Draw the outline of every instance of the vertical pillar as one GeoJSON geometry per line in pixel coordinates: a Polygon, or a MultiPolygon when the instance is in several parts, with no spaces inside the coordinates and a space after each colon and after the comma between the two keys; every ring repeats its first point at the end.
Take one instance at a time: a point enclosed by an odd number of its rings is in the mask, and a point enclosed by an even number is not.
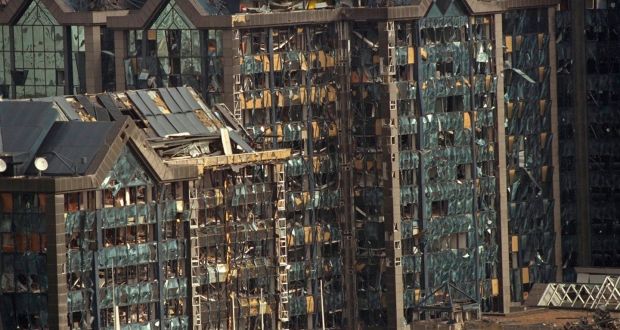
{"type": "Polygon", "coordinates": [[[504,75],[504,55],[503,50],[504,42],[502,14],[494,14],[495,53],[497,78],[497,106],[495,126],[497,130],[497,145],[496,149],[497,169],[498,204],[496,208],[497,211],[499,235],[500,259],[500,283],[501,311],[504,313],[509,313],[511,300],[510,295],[510,255],[508,225],[508,205],[507,182],[506,138],[505,129],[504,75]]]}
{"type": "Polygon", "coordinates": [[[156,223],[155,227],[156,229],[155,238],[157,246],[157,270],[154,275],[156,276],[158,284],[158,293],[159,299],[155,313],[157,319],[163,323],[167,315],[166,308],[166,299],[164,299],[164,287],[166,279],[166,275],[164,267],[163,256],[163,250],[162,243],[164,242],[163,233],[164,222],[168,219],[164,219],[165,209],[163,201],[164,201],[166,194],[166,189],[170,189],[170,186],[160,185],[161,190],[159,191],[159,195],[157,199],[158,203],[156,205],[156,223]]]}
{"type": "Polygon", "coordinates": [[[549,61],[551,74],[550,79],[551,115],[551,130],[553,138],[552,143],[552,157],[553,173],[552,184],[554,204],[553,212],[555,239],[555,254],[556,276],[556,281],[562,282],[562,258],[561,229],[560,189],[559,156],[558,108],[557,77],[557,68],[555,23],[556,15],[556,11],[555,7],[549,7],[548,11],[549,47],[549,61]]]}
{"type": "Polygon", "coordinates": [[[45,213],[48,239],[47,248],[48,303],[48,324],[50,329],[63,329],[67,327],[68,319],[67,286],[65,269],[67,248],[66,250],[65,226],[64,211],[64,194],[48,194],[46,197],[47,201],[45,213]]]}
{"type": "MultiPolygon", "coordinates": [[[[415,62],[416,66],[414,70],[415,79],[417,83],[416,96],[419,107],[419,119],[417,125],[418,129],[416,139],[416,149],[420,151],[424,149],[426,137],[425,136],[425,126],[423,122],[427,112],[421,87],[426,79],[424,75],[423,67],[424,63],[422,59],[423,40],[421,33],[421,28],[419,22],[415,26],[414,34],[415,56],[415,62]]],[[[426,222],[425,217],[427,206],[425,189],[426,185],[426,176],[424,173],[424,165],[426,154],[420,153],[420,165],[417,171],[419,181],[418,186],[418,197],[419,231],[425,230],[426,222]]],[[[429,284],[430,280],[429,271],[427,266],[428,246],[425,242],[421,241],[422,246],[422,257],[421,264],[422,276],[420,285],[423,287],[425,296],[430,295],[432,289],[429,284]]]]}
{"type": "MultiPolygon", "coordinates": [[[[314,144],[312,130],[312,108],[310,100],[302,103],[302,120],[305,124],[305,134],[302,133],[303,149],[304,161],[312,164],[314,153],[314,144]]],[[[315,219],[316,210],[307,208],[304,212],[304,226],[315,229],[316,223],[316,217],[315,219]]],[[[305,247],[306,262],[313,260],[320,260],[320,249],[315,249],[313,245],[307,244],[305,247]]],[[[315,184],[311,179],[309,175],[304,175],[302,185],[303,193],[307,192],[310,196],[314,196],[315,188],[315,184]]],[[[315,290],[315,280],[310,277],[306,277],[306,286],[307,294],[314,296],[318,290],[315,290]]],[[[306,71],[305,80],[302,84],[306,85],[306,101],[310,99],[310,73],[306,71]]],[[[308,314],[307,321],[307,329],[315,329],[314,312],[308,314]]],[[[307,47],[310,40],[307,27],[304,29],[305,38],[304,42],[307,47]]],[[[269,29],[269,36],[270,44],[273,44],[273,30],[269,29]]],[[[273,90],[275,86],[275,78],[270,79],[270,86],[273,90]]],[[[270,56],[270,64],[275,61],[272,53],[270,56]]],[[[276,117],[274,110],[272,118],[275,124],[276,117]]],[[[270,53],[274,48],[270,46],[270,53]]],[[[271,70],[272,78],[274,71],[271,70]]],[[[273,105],[271,109],[276,109],[273,105]]],[[[312,70],[310,67],[308,70],[312,70]]]]}
{"type": "Polygon", "coordinates": [[[101,42],[101,26],[84,26],[85,49],[86,51],[85,71],[87,74],[85,75],[86,89],[86,93],[98,93],[102,92],[101,42]]]}
{"type": "Polygon", "coordinates": [[[384,192],[383,210],[386,236],[385,244],[386,256],[386,290],[388,318],[388,329],[402,329],[405,323],[404,308],[404,293],[402,263],[401,231],[400,164],[398,125],[398,104],[397,99],[398,91],[394,83],[395,77],[395,47],[396,39],[394,21],[386,21],[379,23],[379,44],[383,47],[379,50],[382,66],[381,74],[383,78],[385,93],[380,107],[383,120],[382,134],[381,138],[383,163],[382,179],[384,192]]]}
{"type": "MultiPolygon", "coordinates": [[[[100,212],[96,212],[95,224],[96,238],[97,250],[93,254],[93,283],[95,288],[100,288],[99,267],[99,260],[100,254],[103,250],[103,239],[102,224],[103,220],[100,212]]],[[[94,323],[93,322],[94,328],[98,328],[102,326],[101,319],[99,295],[99,290],[97,289],[93,293],[95,300],[93,303],[94,323]]],[[[94,195],[95,199],[94,204],[95,205],[94,209],[99,210],[103,209],[103,194],[102,190],[97,190],[94,195]]],[[[93,201],[89,201],[90,204],[93,201]]]]}
{"type": "Polygon", "coordinates": [[[344,276],[345,306],[344,315],[345,321],[343,325],[348,329],[358,329],[357,314],[357,293],[355,271],[356,234],[355,227],[351,159],[353,152],[351,145],[352,127],[350,100],[351,93],[350,86],[351,73],[350,46],[350,27],[347,21],[336,22],[338,35],[337,64],[338,79],[340,86],[338,97],[339,131],[339,142],[341,150],[341,158],[340,179],[342,184],[343,202],[344,202],[340,220],[344,236],[344,276]]]}
{"type": "Polygon", "coordinates": [[[125,65],[124,65],[127,54],[127,48],[126,31],[122,30],[114,30],[114,43],[115,71],[115,75],[116,91],[122,91],[126,90],[125,65]]]}
{"type": "Polygon", "coordinates": [[[208,94],[209,82],[211,77],[209,75],[209,63],[211,60],[208,53],[209,35],[209,30],[199,30],[200,40],[200,47],[201,61],[201,65],[200,94],[202,98],[208,101],[209,99],[208,94]]]}
{"type": "Polygon", "coordinates": [[[236,111],[235,106],[235,97],[238,97],[235,88],[236,85],[240,86],[240,71],[239,48],[240,37],[239,30],[223,30],[222,35],[223,59],[222,57],[223,71],[223,84],[222,88],[223,96],[223,101],[229,109],[236,111]]]}
{"type": "MultiPolygon", "coordinates": [[[[275,70],[274,65],[275,65],[274,42],[273,38],[274,34],[273,28],[266,29],[268,34],[269,72],[269,76],[268,83],[272,100],[276,100],[275,87],[275,70]]],[[[269,120],[272,126],[273,132],[277,132],[276,103],[272,102],[270,110],[269,120]]],[[[272,148],[277,150],[278,146],[278,138],[272,138],[272,148]]]]}
{"type": "Polygon", "coordinates": [[[572,25],[571,38],[573,62],[572,66],[574,118],[575,161],[576,189],[575,193],[576,197],[578,248],[577,262],[579,266],[589,266],[591,262],[591,233],[589,211],[589,184],[588,161],[588,124],[586,94],[586,53],[585,30],[585,2],[581,0],[571,0],[571,19],[572,25]]]}
{"type": "MultiPolygon", "coordinates": [[[[64,50],[64,68],[65,66],[64,77],[65,80],[64,85],[64,91],[67,95],[75,93],[75,85],[73,69],[73,62],[77,61],[74,57],[76,56],[73,50],[73,43],[72,26],[65,26],[63,28],[65,35],[63,42],[64,50]]],[[[14,57],[13,59],[12,59],[14,64],[14,57]]],[[[14,55],[14,52],[11,53],[14,55]]]]}
{"type": "MultiPolygon", "coordinates": [[[[10,53],[10,71],[11,73],[15,72],[16,68],[15,63],[15,28],[13,25],[9,26],[9,31],[10,53]]],[[[17,98],[16,91],[16,85],[14,80],[12,76],[11,81],[11,87],[10,85],[11,90],[9,99],[10,98],[16,99],[17,98]]],[[[65,82],[67,81],[65,78],[65,82]]]]}

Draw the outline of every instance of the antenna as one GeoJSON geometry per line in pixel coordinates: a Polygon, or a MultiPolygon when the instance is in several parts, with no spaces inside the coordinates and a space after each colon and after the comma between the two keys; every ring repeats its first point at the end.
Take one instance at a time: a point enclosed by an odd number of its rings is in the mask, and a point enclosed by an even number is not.
{"type": "Polygon", "coordinates": [[[48,163],[46,159],[42,157],[37,157],[34,162],[35,167],[39,172],[39,176],[41,176],[41,173],[46,170],[47,170],[48,166],[48,163]]]}

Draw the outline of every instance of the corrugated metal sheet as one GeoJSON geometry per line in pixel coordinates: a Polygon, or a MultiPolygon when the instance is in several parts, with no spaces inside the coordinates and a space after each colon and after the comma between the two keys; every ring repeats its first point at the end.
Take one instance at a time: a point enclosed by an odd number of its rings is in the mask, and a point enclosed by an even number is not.
{"type": "Polygon", "coordinates": [[[80,120],[80,118],[76,111],[73,108],[66,100],[64,97],[60,96],[52,98],[52,101],[56,103],[56,104],[61,110],[69,120],[80,120]]]}
{"type": "Polygon", "coordinates": [[[126,92],[127,95],[135,107],[145,118],[153,128],[157,135],[161,137],[174,134],[187,133],[191,135],[208,135],[212,134],[216,127],[206,127],[205,123],[198,119],[195,111],[203,111],[202,108],[187,89],[188,88],[161,88],[156,91],[150,91],[142,90],[134,92],[126,92]]]}
{"type": "Polygon", "coordinates": [[[102,105],[106,108],[109,114],[113,120],[118,121],[123,120],[123,115],[112,98],[109,94],[102,94],[97,96],[97,98],[102,105]]]}

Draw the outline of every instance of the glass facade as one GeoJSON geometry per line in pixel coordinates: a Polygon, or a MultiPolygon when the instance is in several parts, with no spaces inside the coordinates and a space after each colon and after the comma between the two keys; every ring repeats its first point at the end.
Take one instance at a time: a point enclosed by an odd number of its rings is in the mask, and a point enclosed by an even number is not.
{"type": "Polygon", "coordinates": [[[47,245],[46,226],[44,214],[48,197],[44,194],[30,193],[0,193],[0,312],[2,319],[1,327],[5,329],[47,329],[47,295],[48,289],[47,268],[47,245]]]}
{"type": "Polygon", "coordinates": [[[34,0],[27,9],[14,28],[15,70],[13,74],[13,80],[16,86],[14,96],[18,98],[41,97],[64,94],[65,77],[64,66],[65,61],[64,44],[64,30],[56,20],[39,0],[34,0]]]}
{"type": "Polygon", "coordinates": [[[24,13],[14,25],[0,25],[0,95],[4,98],[30,98],[62,95],[67,94],[65,88],[71,93],[86,93],[85,78],[86,51],[83,26],[64,27],[59,23],[40,0],[33,0],[26,9],[24,13]],[[71,67],[66,67],[69,62],[71,67]]]}
{"type": "Polygon", "coordinates": [[[552,125],[551,60],[549,56],[550,42],[547,11],[539,8],[505,13],[503,19],[503,29],[505,36],[504,61],[514,69],[506,72],[504,93],[506,125],[506,151],[508,191],[508,230],[511,237],[511,301],[522,301],[526,298],[534,283],[549,283],[555,280],[558,263],[555,259],[555,242],[556,238],[554,212],[553,172],[552,151],[553,132],[552,125]]]}
{"type": "Polygon", "coordinates": [[[177,7],[176,2],[171,0],[149,28],[143,31],[129,31],[128,43],[129,57],[126,63],[127,88],[136,88],[173,87],[177,86],[188,85],[197,90],[201,90],[203,60],[201,56],[201,33],[191,23],[182,11],[177,7]]]}
{"type": "Polygon", "coordinates": [[[65,194],[65,230],[67,249],[68,319],[70,329],[114,329],[115,307],[118,307],[118,318],[123,329],[187,329],[189,321],[187,305],[188,282],[186,264],[187,240],[185,234],[187,215],[180,207],[182,203],[181,183],[156,186],[136,157],[129,148],[125,149],[100,187],[103,203],[98,207],[95,202],[98,191],[65,194]]]}
{"type": "MultiPolygon", "coordinates": [[[[86,47],[84,26],[62,26],[40,0],[32,0],[23,14],[14,25],[0,25],[0,96],[4,98],[31,98],[86,93],[86,47]]],[[[178,6],[175,0],[170,0],[149,27],[143,30],[127,30],[127,54],[124,62],[126,89],[135,89],[159,87],[173,87],[187,85],[202,93],[209,105],[223,101],[223,30],[198,30],[178,6]]],[[[103,27],[101,35],[101,71],[102,91],[116,91],[116,76],[114,31],[103,27]]]]}

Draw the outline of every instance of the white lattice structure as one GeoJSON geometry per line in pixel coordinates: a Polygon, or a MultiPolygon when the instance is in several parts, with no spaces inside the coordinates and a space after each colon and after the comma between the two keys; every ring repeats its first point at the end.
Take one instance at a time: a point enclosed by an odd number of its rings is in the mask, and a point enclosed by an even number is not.
{"type": "Polygon", "coordinates": [[[538,306],[545,307],[592,309],[604,308],[608,310],[620,310],[620,277],[611,277],[607,276],[601,284],[558,283],[552,283],[548,284],[538,303],[538,306]]]}

